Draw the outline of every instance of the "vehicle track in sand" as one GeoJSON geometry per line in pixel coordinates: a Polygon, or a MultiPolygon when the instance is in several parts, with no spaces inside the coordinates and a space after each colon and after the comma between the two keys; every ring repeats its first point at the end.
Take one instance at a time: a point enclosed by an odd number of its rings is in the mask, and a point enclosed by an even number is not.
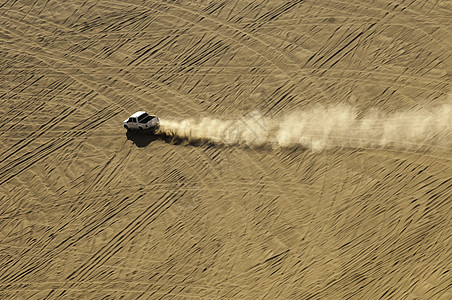
{"type": "Polygon", "coordinates": [[[143,148],[124,132],[121,121],[135,111],[143,109],[169,119],[201,118],[238,119],[255,109],[271,119],[318,105],[347,104],[364,113],[375,108],[388,113],[443,104],[450,90],[452,63],[451,7],[447,1],[313,1],[135,1],[103,0],[95,2],[33,1],[6,1],[0,5],[0,208],[0,298],[56,299],[61,298],[235,298],[239,299],[344,298],[451,298],[450,254],[452,181],[452,148],[438,146],[422,147],[418,151],[400,149],[336,148],[318,153],[299,147],[241,147],[150,138],[143,148]]]}

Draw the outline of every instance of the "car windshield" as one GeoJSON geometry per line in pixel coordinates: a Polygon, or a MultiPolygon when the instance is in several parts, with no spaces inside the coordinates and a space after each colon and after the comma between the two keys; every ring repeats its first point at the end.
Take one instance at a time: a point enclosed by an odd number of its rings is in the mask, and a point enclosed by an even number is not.
{"type": "Polygon", "coordinates": [[[138,117],[138,122],[141,123],[146,123],[153,118],[146,113],[145,113],[143,114],[142,115],[138,117]]]}

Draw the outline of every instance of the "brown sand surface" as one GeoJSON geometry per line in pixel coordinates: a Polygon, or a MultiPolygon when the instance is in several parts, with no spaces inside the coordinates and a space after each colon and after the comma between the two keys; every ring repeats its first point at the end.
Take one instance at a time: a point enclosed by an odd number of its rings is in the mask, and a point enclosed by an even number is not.
{"type": "Polygon", "coordinates": [[[229,145],[126,134],[121,122],[135,111],[145,110],[167,119],[203,118],[236,119],[254,110],[271,119],[319,105],[345,104],[363,113],[376,109],[386,113],[422,108],[426,109],[446,102],[451,89],[452,59],[452,2],[448,0],[401,1],[316,0],[294,1],[115,1],[4,0],[0,4],[0,299],[41,299],[82,298],[102,299],[219,298],[254,299],[452,299],[452,147],[424,144],[417,148],[335,147],[318,152],[301,146],[286,147],[229,145]]]}

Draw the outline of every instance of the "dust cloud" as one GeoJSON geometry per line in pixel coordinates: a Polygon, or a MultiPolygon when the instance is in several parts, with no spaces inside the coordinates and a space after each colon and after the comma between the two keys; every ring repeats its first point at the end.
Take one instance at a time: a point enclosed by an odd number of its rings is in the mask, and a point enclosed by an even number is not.
{"type": "Polygon", "coordinates": [[[203,141],[231,145],[242,144],[250,146],[257,146],[269,143],[271,139],[270,132],[274,127],[268,118],[263,117],[259,112],[253,112],[233,120],[226,120],[210,118],[202,118],[199,120],[190,119],[181,121],[173,120],[160,119],[160,127],[158,133],[183,139],[190,141],[203,141]]]}
{"type": "Polygon", "coordinates": [[[295,111],[282,117],[276,118],[265,117],[256,111],[233,120],[226,120],[211,118],[207,118],[183,120],[161,120],[160,133],[189,141],[204,141],[218,144],[255,146],[268,145],[275,147],[283,147],[302,146],[317,152],[337,147],[358,148],[391,148],[412,150],[434,148],[444,148],[452,146],[452,100],[440,106],[419,108],[391,113],[387,113],[377,110],[373,110],[362,113],[348,105],[318,106],[305,110],[295,111]]]}

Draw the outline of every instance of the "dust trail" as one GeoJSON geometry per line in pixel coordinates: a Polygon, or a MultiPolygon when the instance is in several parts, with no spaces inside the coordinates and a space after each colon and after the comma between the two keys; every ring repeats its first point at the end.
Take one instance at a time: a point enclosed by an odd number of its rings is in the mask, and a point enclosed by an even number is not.
{"type": "Polygon", "coordinates": [[[388,114],[375,110],[371,111],[360,117],[357,111],[349,106],[317,107],[307,111],[295,112],[283,118],[276,137],[279,146],[302,145],[316,151],[337,147],[370,148],[393,148],[414,150],[424,147],[446,147],[452,145],[452,102],[435,108],[404,111],[388,114]]]}
{"type": "Polygon", "coordinates": [[[160,126],[159,133],[169,136],[185,139],[189,141],[204,141],[229,145],[240,144],[245,144],[249,146],[256,146],[268,143],[272,137],[269,136],[270,128],[270,122],[259,113],[254,112],[233,120],[225,120],[210,118],[202,118],[198,120],[192,119],[179,121],[173,120],[160,119],[160,126]]]}
{"type": "Polygon", "coordinates": [[[238,145],[258,146],[266,144],[278,147],[287,147],[300,145],[315,151],[320,151],[336,147],[369,148],[391,148],[415,150],[421,148],[439,147],[452,148],[452,100],[440,106],[402,111],[389,114],[376,110],[361,114],[352,107],[347,105],[325,106],[319,106],[306,110],[295,111],[280,118],[268,118],[254,112],[234,120],[225,120],[210,118],[195,119],[178,121],[161,119],[160,133],[192,141],[202,141],[232,145],[238,145]]]}

